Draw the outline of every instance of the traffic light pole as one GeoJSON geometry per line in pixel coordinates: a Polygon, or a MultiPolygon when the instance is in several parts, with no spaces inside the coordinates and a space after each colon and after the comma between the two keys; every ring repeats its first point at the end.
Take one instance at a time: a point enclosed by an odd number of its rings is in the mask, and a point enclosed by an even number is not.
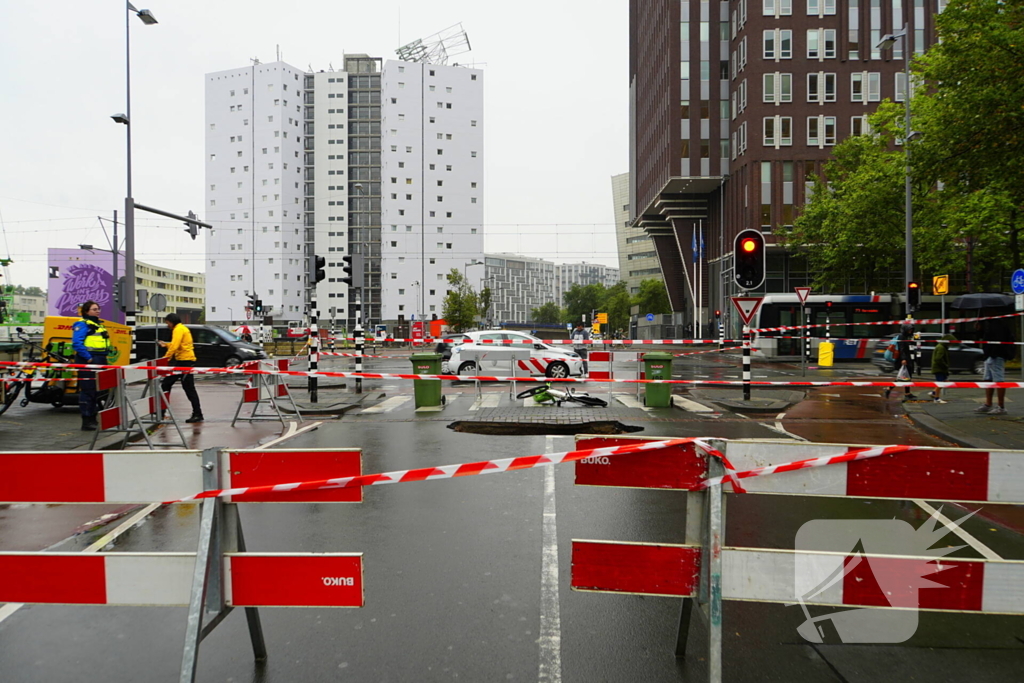
{"type": "MultiPolygon", "coordinates": [[[[315,286],[314,284],[313,297],[310,302],[310,331],[308,343],[308,347],[309,371],[314,372],[318,371],[319,348],[318,316],[317,305],[315,297],[315,286]]],[[[308,378],[308,388],[311,403],[318,403],[317,385],[318,379],[315,375],[308,378]]]]}
{"type": "MultiPolygon", "coordinates": [[[[356,355],[355,360],[357,373],[362,373],[363,369],[363,352],[364,346],[362,322],[361,309],[361,287],[354,288],[356,295],[355,318],[355,330],[354,334],[355,340],[356,355]]],[[[355,390],[357,394],[362,393],[362,379],[358,376],[355,381],[355,390]]]]}
{"type": "Polygon", "coordinates": [[[745,323],[743,326],[743,352],[742,365],[743,369],[742,373],[743,383],[743,401],[750,401],[751,397],[751,367],[750,328],[745,323]]]}

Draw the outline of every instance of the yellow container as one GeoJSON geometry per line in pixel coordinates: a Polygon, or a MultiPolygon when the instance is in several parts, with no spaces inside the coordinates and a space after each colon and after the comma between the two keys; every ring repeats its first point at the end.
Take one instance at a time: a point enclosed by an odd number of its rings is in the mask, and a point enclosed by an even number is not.
{"type": "Polygon", "coordinates": [[[832,367],[834,358],[834,343],[823,341],[819,343],[818,352],[818,365],[822,367],[832,367]]]}
{"type": "MultiPolygon", "coordinates": [[[[52,349],[59,352],[64,349],[71,355],[72,326],[82,318],[76,317],[47,316],[44,323],[43,347],[52,349]]],[[[108,364],[115,365],[127,365],[129,361],[131,342],[128,326],[108,321],[102,321],[109,334],[112,350],[107,359],[108,364]]]]}

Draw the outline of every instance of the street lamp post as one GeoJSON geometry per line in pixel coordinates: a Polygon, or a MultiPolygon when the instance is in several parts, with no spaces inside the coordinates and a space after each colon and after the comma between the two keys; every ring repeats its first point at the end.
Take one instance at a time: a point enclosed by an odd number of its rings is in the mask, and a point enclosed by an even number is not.
{"type": "Polygon", "coordinates": [[[135,254],[134,213],[135,207],[132,188],[131,114],[130,40],[130,15],[135,14],[146,26],[158,23],[151,11],[147,9],[139,10],[126,0],[126,113],[112,116],[113,120],[126,126],[126,173],[127,177],[125,207],[125,321],[132,339],[130,362],[135,363],[136,353],[134,339],[136,297],[135,276],[135,254]]]}
{"type": "Polygon", "coordinates": [[[876,47],[881,50],[892,48],[898,39],[903,38],[903,47],[905,79],[904,90],[905,118],[904,143],[905,165],[905,236],[906,243],[905,258],[905,283],[906,313],[909,318],[912,314],[909,290],[909,282],[913,280],[913,243],[912,228],[913,224],[910,143],[913,136],[910,126],[911,122],[910,95],[911,90],[910,73],[910,56],[911,50],[909,25],[905,24],[903,30],[884,35],[876,47]]]}

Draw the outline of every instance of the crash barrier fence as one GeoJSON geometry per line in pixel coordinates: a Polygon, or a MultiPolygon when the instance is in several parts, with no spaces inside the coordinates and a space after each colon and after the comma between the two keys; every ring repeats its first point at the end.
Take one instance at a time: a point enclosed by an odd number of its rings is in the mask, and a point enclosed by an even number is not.
{"type": "MultiPolygon", "coordinates": [[[[878,614],[882,610],[917,610],[987,614],[1024,614],[1024,561],[993,559],[949,559],[946,554],[965,546],[928,550],[971,515],[952,523],[937,513],[918,530],[882,546],[855,533],[864,527],[836,525],[848,531],[831,534],[828,545],[779,549],[727,547],[725,536],[725,492],[800,496],[865,498],[1018,505],[1024,503],[1024,453],[1017,451],[985,451],[904,446],[872,447],[772,441],[699,439],[625,457],[592,457],[576,461],[576,485],[687,491],[684,544],[572,540],[571,588],[575,591],[682,598],[675,653],[686,658],[688,638],[699,644],[698,657],[707,662],[708,681],[722,681],[723,601],[754,601],[799,606],[805,619],[795,630],[811,643],[824,643],[829,624],[843,642],[902,642],[916,630],[916,614],[912,616],[908,633],[906,614],[878,614]],[[894,631],[891,617],[904,627],[902,637],[886,640],[894,631]],[[875,614],[850,616],[861,609],[838,611],[834,608],[867,608],[875,614]],[[936,520],[946,527],[935,533],[936,520]],[[864,626],[873,618],[876,629],[864,626]]],[[[619,447],[649,438],[577,436],[577,448],[582,450],[619,447]]]]}
{"type": "MultiPolygon", "coordinates": [[[[666,384],[690,386],[743,386],[748,384],[754,387],[904,387],[954,389],[1013,389],[1024,388],[1024,382],[932,381],[809,381],[723,380],[698,379],[694,380],[672,379],[615,379],[595,380],[601,382],[636,384],[666,384]]],[[[193,368],[155,367],[144,370],[158,375],[177,374],[206,374],[239,375],[254,374],[308,377],[308,376],[371,379],[437,380],[503,382],[512,381],[510,376],[473,376],[442,374],[438,375],[325,371],[274,370],[233,368],[193,368]]],[[[592,379],[575,377],[565,378],[532,377],[518,376],[516,382],[567,383],[579,383],[596,382],[592,379]]],[[[54,364],[11,361],[0,361],[0,365],[34,365],[83,369],[104,369],[117,366],[74,364],[54,364]]]]}
{"type": "MultiPolygon", "coordinates": [[[[200,644],[235,607],[244,607],[255,659],[265,660],[267,653],[258,607],[360,607],[364,605],[362,552],[248,553],[237,508],[238,503],[361,503],[361,488],[241,495],[203,500],[199,514],[199,540],[196,552],[102,552],[94,554],[67,552],[0,552],[0,602],[126,606],[188,606],[180,678],[182,683],[195,681],[200,644]]],[[[305,477],[332,477],[361,474],[361,450],[354,448],[285,450],[212,449],[200,450],[83,452],[0,452],[0,502],[63,504],[67,503],[148,504],[183,498],[197,491],[266,484],[305,477]]]]}
{"type": "MultiPolygon", "coordinates": [[[[238,420],[252,422],[270,420],[278,420],[284,428],[287,422],[276,399],[286,398],[290,402],[292,411],[298,421],[302,423],[302,416],[290,392],[285,375],[273,374],[249,374],[246,384],[242,391],[231,425],[233,428],[238,420]],[[252,409],[247,416],[241,416],[242,410],[246,404],[252,404],[252,409]],[[272,413],[260,412],[263,407],[271,408],[272,413]]],[[[245,370],[287,371],[290,364],[289,359],[277,359],[272,361],[260,360],[243,362],[239,368],[245,370]]]]}
{"type": "Polygon", "coordinates": [[[187,442],[170,404],[169,395],[160,387],[161,377],[156,371],[161,368],[170,369],[166,358],[159,358],[127,366],[108,366],[95,372],[96,390],[110,392],[106,407],[96,414],[97,428],[93,433],[90,448],[94,448],[101,434],[123,434],[121,448],[125,447],[133,436],[141,436],[150,450],[159,447],[187,447],[187,442]],[[157,442],[151,437],[155,429],[166,425],[173,426],[178,436],[178,442],[157,442]],[[128,385],[142,382],[143,386],[142,397],[135,399],[129,396],[128,385]]]}
{"type": "MultiPolygon", "coordinates": [[[[1024,614],[1024,561],[941,557],[945,552],[927,550],[941,538],[928,529],[928,543],[876,552],[859,537],[839,538],[837,548],[760,549],[725,546],[725,492],[775,495],[935,501],[963,504],[1024,504],[1024,453],[906,446],[860,446],[772,441],[691,438],[578,436],[575,451],[362,475],[359,449],[73,453],[0,453],[0,503],[202,502],[198,553],[114,553],[89,556],[73,553],[0,552],[0,602],[189,606],[181,679],[194,680],[199,643],[235,606],[245,606],[256,658],[267,656],[257,606],[363,606],[362,553],[296,554],[246,553],[236,505],[245,502],[362,502],[361,487],[491,474],[575,462],[575,484],[688,492],[684,544],[572,540],[572,590],[683,598],[675,654],[685,657],[694,606],[705,622],[702,648],[711,681],[721,681],[723,600],[736,600],[799,604],[807,620],[797,631],[811,642],[823,642],[821,622],[831,619],[842,634],[841,614],[812,617],[808,606],[912,609],[993,614],[1024,614]],[[814,571],[801,580],[793,568],[804,566],[814,571]],[[929,591],[918,592],[924,578],[929,591]]],[[[957,523],[940,520],[950,531],[957,523]]]]}

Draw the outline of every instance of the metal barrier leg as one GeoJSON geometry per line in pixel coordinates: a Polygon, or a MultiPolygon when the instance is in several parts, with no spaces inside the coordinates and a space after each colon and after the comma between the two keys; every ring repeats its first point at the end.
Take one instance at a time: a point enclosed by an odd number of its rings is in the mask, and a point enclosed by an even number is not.
{"type": "MultiPolygon", "coordinates": [[[[253,607],[244,608],[255,659],[258,663],[265,662],[268,657],[259,614],[258,608],[253,607]]],[[[229,534],[233,529],[233,533],[230,543],[225,542],[226,546],[236,548],[238,552],[246,552],[246,547],[240,517],[236,504],[225,505],[225,533],[229,534]]]]}
{"type": "Polygon", "coordinates": [[[217,530],[217,518],[221,501],[217,499],[205,499],[202,503],[202,509],[199,540],[192,585],[192,592],[190,601],[180,677],[180,683],[194,683],[196,676],[196,669],[198,661],[199,647],[203,635],[202,622],[207,595],[208,579],[212,563],[221,561],[219,557],[214,556],[213,540],[217,530]]]}

